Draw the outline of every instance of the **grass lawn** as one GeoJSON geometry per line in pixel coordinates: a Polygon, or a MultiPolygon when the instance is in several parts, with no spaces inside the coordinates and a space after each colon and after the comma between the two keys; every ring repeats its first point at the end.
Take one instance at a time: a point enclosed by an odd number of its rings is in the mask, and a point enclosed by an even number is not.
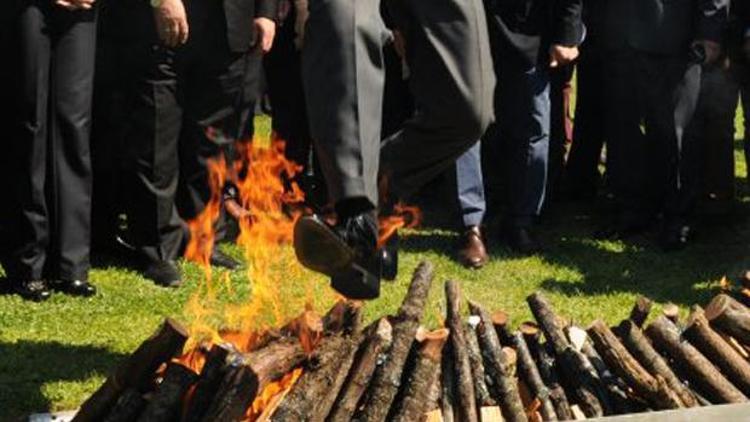
{"type": "MultiPolygon", "coordinates": [[[[442,284],[447,279],[461,280],[466,296],[486,304],[490,309],[502,309],[510,313],[514,324],[532,317],[523,299],[538,288],[544,290],[561,313],[585,325],[597,317],[614,323],[626,316],[636,296],[643,293],[661,304],[673,302],[683,307],[708,301],[723,274],[736,275],[747,257],[750,225],[746,219],[749,201],[744,161],[739,142],[737,150],[739,200],[733,217],[709,221],[702,227],[697,242],[684,252],[663,255],[654,245],[650,235],[626,243],[593,240],[590,236],[598,221],[597,216],[582,212],[586,207],[565,204],[555,207],[543,224],[540,233],[548,248],[544,255],[526,258],[516,256],[490,238],[491,263],[481,271],[467,271],[452,261],[452,248],[455,237],[450,230],[431,228],[408,232],[404,237],[401,270],[398,280],[384,286],[382,298],[367,305],[369,318],[393,312],[401,301],[412,271],[420,260],[429,259],[436,264],[438,275],[427,311],[428,324],[439,325],[443,311],[442,284]]],[[[112,367],[149,335],[166,316],[187,319],[185,304],[198,285],[203,274],[194,264],[183,264],[187,285],[178,291],[158,288],[135,273],[104,260],[92,272],[91,276],[101,293],[92,299],[74,299],[58,295],[45,304],[27,303],[14,296],[0,296],[0,420],[13,420],[31,412],[75,408],[98,387],[112,367]]],[[[290,271],[289,280],[292,287],[282,296],[314,298],[314,304],[321,311],[332,303],[333,297],[322,278],[308,273],[290,271]]],[[[249,288],[243,271],[229,274],[234,286],[231,295],[224,290],[223,301],[240,302],[249,296],[249,288]]],[[[239,248],[226,246],[228,252],[239,256],[239,248]]]]}

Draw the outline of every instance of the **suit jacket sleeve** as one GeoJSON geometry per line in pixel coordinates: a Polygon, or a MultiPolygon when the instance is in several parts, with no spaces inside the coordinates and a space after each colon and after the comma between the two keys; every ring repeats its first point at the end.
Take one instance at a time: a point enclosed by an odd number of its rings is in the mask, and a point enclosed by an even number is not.
{"type": "Polygon", "coordinates": [[[558,0],[554,2],[552,13],[554,25],[554,33],[552,39],[553,44],[558,44],[568,46],[574,46],[582,43],[584,35],[584,27],[582,21],[583,0],[558,0]]]}
{"type": "Polygon", "coordinates": [[[257,18],[262,17],[270,19],[275,21],[277,18],[277,12],[278,8],[279,0],[256,0],[255,17],[257,18]]]}
{"type": "Polygon", "coordinates": [[[728,22],[729,4],[729,0],[700,0],[699,5],[700,9],[696,39],[703,40],[709,40],[717,42],[721,42],[727,26],[728,22]]]}

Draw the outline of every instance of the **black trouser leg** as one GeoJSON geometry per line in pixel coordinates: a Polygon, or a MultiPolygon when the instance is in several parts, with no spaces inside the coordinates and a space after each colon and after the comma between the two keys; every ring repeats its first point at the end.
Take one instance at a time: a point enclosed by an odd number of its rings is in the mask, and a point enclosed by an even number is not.
{"type": "Polygon", "coordinates": [[[92,179],[90,151],[91,107],[92,100],[96,35],[96,13],[86,13],[79,16],[64,14],[61,20],[66,28],[56,41],[51,80],[53,91],[51,98],[52,122],[51,144],[53,177],[54,224],[55,230],[53,249],[59,260],[59,266],[55,271],[62,280],[87,280],[89,267],[92,179]]]}

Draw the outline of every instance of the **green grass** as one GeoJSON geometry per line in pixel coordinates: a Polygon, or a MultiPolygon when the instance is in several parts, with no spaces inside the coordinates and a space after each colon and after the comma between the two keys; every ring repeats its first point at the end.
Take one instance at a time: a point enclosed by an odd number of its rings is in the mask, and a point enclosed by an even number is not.
{"type": "MultiPolygon", "coordinates": [[[[746,263],[750,225],[742,218],[723,219],[704,226],[698,241],[684,252],[666,254],[660,253],[648,236],[627,243],[594,241],[590,236],[597,222],[597,217],[586,214],[580,206],[561,205],[555,208],[540,230],[548,250],[543,256],[525,258],[515,256],[494,240],[490,239],[491,263],[481,271],[464,270],[451,259],[454,238],[452,231],[434,228],[409,232],[404,236],[401,271],[397,282],[384,285],[382,298],[367,305],[367,318],[394,312],[403,297],[411,273],[420,260],[427,259],[435,263],[438,273],[427,310],[427,324],[439,325],[443,314],[442,283],[450,278],[461,281],[465,294],[492,309],[502,309],[510,313],[514,324],[531,317],[523,299],[538,288],[544,290],[560,313],[584,325],[599,317],[613,323],[626,316],[636,296],[643,293],[661,304],[673,302],[685,308],[694,303],[704,303],[710,298],[718,280],[725,274],[734,275],[746,263]]],[[[186,286],[178,290],[162,290],[130,270],[104,264],[94,268],[91,276],[101,293],[92,299],[74,299],[56,294],[47,304],[27,303],[14,296],[0,296],[0,420],[12,420],[30,412],[76,408],[101,383],[113,366],[146,338],[165,317],[173,315],[185,321],[184,304],[200,283],[201,273],[195,265],[185,263],[186,286]]],[[[332,297],[323,278],[310,274],[289,272],[282,297],[310,297],[321,312],[330,305],[332,297]]],[[[236,290],[221,297],[224,302],[241,302],[251,294],[243,271],[230,274],[236,290]]],[[[738,171],[737,184],[740,197],[735,215],[747,214],[746,170],[738,142],[738,171]]],[[[227,251],[238,256],[241,252],[235,246],[226,246],[227,251]]],[[[262,120],[263,131],[268,131],[267,121],[262,120]]]]}

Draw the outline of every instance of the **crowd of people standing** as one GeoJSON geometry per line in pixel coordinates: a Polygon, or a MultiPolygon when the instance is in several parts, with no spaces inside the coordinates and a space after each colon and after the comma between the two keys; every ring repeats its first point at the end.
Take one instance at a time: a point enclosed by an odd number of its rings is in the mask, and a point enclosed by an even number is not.
{"type": "MultiPolygon", "coordinates": [[[[666,251],[685,248],[693,233],[695,204],[704,196],[732,200],[734,114],[750,83],[750,7],[741,0],[607,0],[253,0],[12,0],[0,26],[0,54],[11,59],[2,69],[6,150],[2,158],[5,203],[0,210],[1,260],[11,290],[30,300],[45,300],[53,289],[81,297],[97,292],[89,277],[91,248],[127,253],[144,276],[162,286],[177,287],[183,279],[174,261],[181,256],[189,236],[184,222],[200,214],[208,201],[207,160],[232,151],[235,141],[252,139],[254,114],[262,94],[268,95],[274,133],[287,142],[287,156],[306,167],[299,180],[315,210],[331,204],[339,222],[334,226],[313,215],[301,221],[294,241],[301,264],[330,276],[336,289],[352,297],[376,298],[381,278],[395,277],[396,250],[377,250],[377,212],[387,212],[395,200],[408,196],[445,171],[454,171],[462,220],[456,256],[467,267],[480,268],[488,261],[483,224],[487,210],[485,187],[498,175],[506,187],[500,239],[521,254],[541,252],[534,228],[550,195],[589,200],[606,188],[617,204],[609,219],[595,235],[620,240],[660,225],[659,243],[666,251]],[[576,89],[575,122],[570,123],[572,89],[576,89]],[[382,183],[387,180],[389,200],[382,200],[382,183]]],[[[239,265],[216,248],[211,264],[232,268],[239,265]]],[[[217,225],[220,238],[227,224],[217,225]]]]}

